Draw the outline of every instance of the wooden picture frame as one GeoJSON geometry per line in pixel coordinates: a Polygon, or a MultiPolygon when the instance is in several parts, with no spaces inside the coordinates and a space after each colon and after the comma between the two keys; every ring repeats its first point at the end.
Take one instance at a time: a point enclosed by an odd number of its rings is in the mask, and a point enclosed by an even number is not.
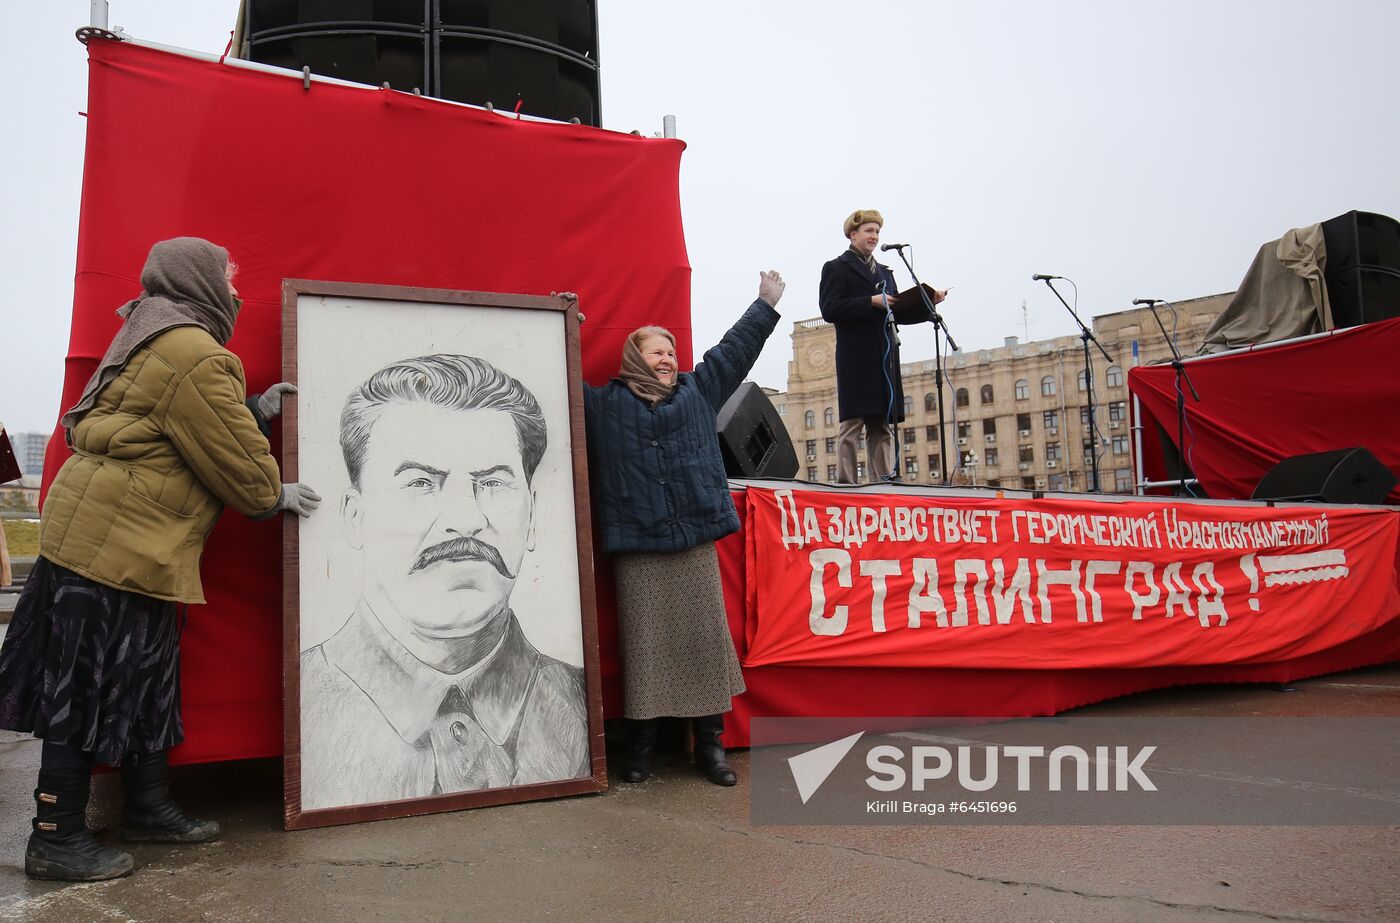
{"type": "Polygon", "coordinates": [[[290,279],[283,282],[283,376],[300,390],[282,406],[283,476],[286,483],[305,481],[324,498],[312,518],[283,517],[284,826],[292,830],[604,791],[606,779],[577,302],[565,298],[290,279]],[[462,384],[446,399],[442,375],[462,384]],[[416,387],[411,399],[392,389],[416,387]]]}

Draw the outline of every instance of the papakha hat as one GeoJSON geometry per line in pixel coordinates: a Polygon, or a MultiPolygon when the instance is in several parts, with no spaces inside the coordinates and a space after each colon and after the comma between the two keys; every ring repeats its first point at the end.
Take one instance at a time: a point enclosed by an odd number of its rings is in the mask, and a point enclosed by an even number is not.
{"type": "Polygon", "coordinates": [[[849,238],[854,231],[864,223],[873,222],[882,227],[884,222],[883,218],[879,211],[871,209],[854,211],[845,220],[843,227],[844,236],[849,238]]]}

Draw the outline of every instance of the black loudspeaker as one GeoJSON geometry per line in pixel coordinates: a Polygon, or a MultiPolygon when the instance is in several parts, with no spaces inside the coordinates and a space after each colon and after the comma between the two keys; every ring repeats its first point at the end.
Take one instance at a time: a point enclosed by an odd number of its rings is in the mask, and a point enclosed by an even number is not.
{"type": "Polygon", "coordinates": [[[294,70],[308,67],[316,74],[407,91],[416,88],[430,96],[513,111],[519,101],[522,113],[565,121],[576,118],[585,125],[601,124],[596,0],[245,0],[245,31],[251,60],[294,70]]]}
{"type": "Polygon", "coordinates": [[[1397,477],[1366,449],[1359,447],[1291,457],[1280,462],[1261,479],[1252,496],[1257,500],[1317,501],[1334,503],[1384,504],[1387,496],[1397,485],[1397,477]]]}
{"type": "Polygon", "coordinates": [[[760,387],[751,382],[744,382],[719,410],[716,426],[726,471],[732,477],[763,478],[794,478],[799,470],[799,463],[789,435],[778,413],[760,387]]]}
{"type": "Polygon", "coordinates": [[[1326,252],[1324,275],[1335,328],[1343,328],[1400,316],[1400,223],[1384,215],[1352,211],[1322,223],[1326,252]]]}

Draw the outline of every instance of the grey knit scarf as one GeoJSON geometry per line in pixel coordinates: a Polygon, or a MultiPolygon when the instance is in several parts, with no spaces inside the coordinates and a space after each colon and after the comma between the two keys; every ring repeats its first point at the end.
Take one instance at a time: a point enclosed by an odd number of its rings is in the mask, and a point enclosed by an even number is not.
{"type": "Polygon", "coordinates": [[[221,345],[226,344],[232,334],[240,303],[229,291],[226,273],[229,259],[226,249],[199,238],[177,238],[156,243],[152,248],[141,274],[142,294],[116,310],[124,322],[76,404],[63,415],[62,420],[68,444],[72,445],[72,431],[83,415],[93,407],[101,390],[118,376],[135,352],[159,334],[178,326],[197,326],[203,328],[221,345]]]}

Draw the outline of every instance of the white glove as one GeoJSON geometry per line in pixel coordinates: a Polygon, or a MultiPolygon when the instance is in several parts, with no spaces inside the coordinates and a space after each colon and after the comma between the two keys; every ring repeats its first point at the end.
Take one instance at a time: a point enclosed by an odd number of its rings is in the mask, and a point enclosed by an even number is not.
{"type": "Polygon", "coordinates": [[[281,413],[283,398],[284,394],[296,394],[297,387],[287,382],[280,382],[271,386],[258,397],[257,402],[258,411],[265,421],[270,421],[281,413]]]}
{"type": "Polygon", "coordinates": [[[776,307],[785,289],[785,283],[777,271],[765,271],[760,273],[760,281],[758,297],[771,307],[776,307]]]}
{"type": "Polygon", "coordinates": [[[294,513],[304,518],[308,516],[319,507],[322,498],[305,483],[299,483],[283,484],[276,509],[284,509],[294,513]]]}

